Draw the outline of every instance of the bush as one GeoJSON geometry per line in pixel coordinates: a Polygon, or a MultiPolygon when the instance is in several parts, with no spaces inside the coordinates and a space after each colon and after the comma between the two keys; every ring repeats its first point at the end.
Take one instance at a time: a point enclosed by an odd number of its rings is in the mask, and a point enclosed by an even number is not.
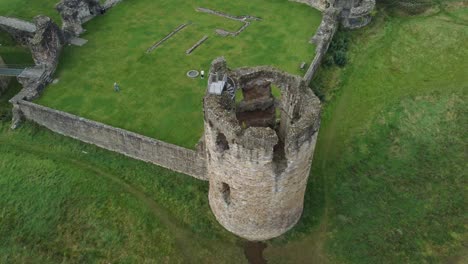
{"type": "Polygon", "coordinates": [[[340,50],[336,52],[335,53],[333,57],[335,64],[340,67],[344,67],[346,65],[347,61],[346,52],[341,50],[340,50]]]}
{"type": "Polygon", "coordinates": [[[328,52],[328,56],[325,57],[323,64],[326,67],[331,67],[332,65],[336,65],[340,67],[344,67],[347,62],[347,56],[346,54],[348,50],[349,42],[349,35],[347,31],[339,30],[335,35],[330,45],[328,52]]]}
{"type": "Polygon", "coordinates": [[[322,63],[322,65],[326,67],[330,67],[334,65],[334,59],[332,55],[326,55],[322,63]]]}

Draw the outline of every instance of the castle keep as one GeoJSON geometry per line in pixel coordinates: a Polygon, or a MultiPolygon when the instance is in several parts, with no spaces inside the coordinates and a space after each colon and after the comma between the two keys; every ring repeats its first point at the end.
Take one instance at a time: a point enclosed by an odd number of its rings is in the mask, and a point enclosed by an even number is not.
{"type": "Polygon", "coordinates": [[[226,68],[226,62],[221,57],[213,62],[209,78],[227,75],[237,84],[243,95],[243,100],[236,104],[235,98],[226,91],[219,95],[208,93],[204,99],[205,125],[204,135],[206,152],[207,174],[210,183],[209,198],[211,208],[217,219],[227,230],[250,240],[266,240],[283,234],[297,223],[302,213],[304,195],[320,123],[320,102],[301,77],[287,74],[269,67],[243,68],[231,71],[226,68]],[[272,96],[271,85],[277,85],[281,90],[281,98],[277,99],[272,96]],[[282,114],[277,119],[277,112],[282,114]]]}
{"type": "Polygon", "coordinates": [[[340,23],[349,28],[362,27],[370,22],[370,14],[375,5],[375,0],[290,0],[307,4],[323,11],[323,20],[311,42],[316,45],[316,55],[303,77],[289,74],[267,66],[233,69],[229,69],[225,60],[221,57],[213,61],[208,77],[208,87],[204,100],[204,133],[195,151],[43,106],[32,102],[51,80],[58,63],[58,58],[63,45],[69,43],[83,32],[81,24],[117,4],[121,0],[108,0],[101,6],[97,0],[62,0],[57,6],[63,21],[62,30],[49,18],[41,16],[35,17],[35,23],[0,16],[0,29],[10,33],[18,43],[30,47],[36,66],[26,70],[17,78],[23,85],[22,91],[9,101],[13,104],[13,129],[23,120],[30,120],[58,133],[137,159],[152,163],[209,182],[209,203],[216,218],[226,229],[239,236],[251,240],[265,240],[282,235],[299,221],[303,208],[304,196],[320,124],[320,101],[308,87],[324,56],[340,23]],[[272,93],[273,88],[280,88],[281,97],[276,98],[272,93]]]}

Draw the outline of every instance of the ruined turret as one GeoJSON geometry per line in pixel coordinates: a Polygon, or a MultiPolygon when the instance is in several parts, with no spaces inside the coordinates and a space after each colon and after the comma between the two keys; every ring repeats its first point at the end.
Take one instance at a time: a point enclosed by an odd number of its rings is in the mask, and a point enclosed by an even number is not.
{"type": "Polygon", "coordinates": [[[244,98],[236,103],[233,89],[226,89],[220,94],[209,88],[204,100],[205,126],[205,141],[207,172],[210,184],[209,202],[216,219],[228,230],[239,236],[253,241],[270,239],[281,235],[294,226],[300,218],[303,208],[303,201],[320,123],[320,101],[307,86],[301,77],[288,74],[270,67],[241,68],[236,70],[228,70],[224,58],[218,58],[213,62],[210,72],[209,86],[219,85],[219,81],[227,80],[225,86],[233,85],[242,92],[244,98]],[[275,98],[271,93],[273,85],[281,89],[281,98],[275,98]]]}
{"type": "Polygon", "coordinates": [[[372,18],[371,14],[374,10],[375,6],[375,0],[342,0],[338,2],[343,9],[341,16],[342,18],[342,24],[347,28],[360,28],[365,26],[370,23],[372,18]]]}

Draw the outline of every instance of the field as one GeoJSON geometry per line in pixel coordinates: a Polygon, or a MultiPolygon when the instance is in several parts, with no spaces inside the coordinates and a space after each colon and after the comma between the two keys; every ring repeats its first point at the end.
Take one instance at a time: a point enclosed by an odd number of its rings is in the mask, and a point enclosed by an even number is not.
{"type": "Polygon", "coordinates": [[[231,67],[266,65],[272,65],[294,74],[304,74],[299,68],[301,61],[310,62],[314,55],[315,46],[307,43],[321,21],[321,13],[304,5],[285,1],[250,0],[234,1],[198,1],[166,0],[160,1],[139,0],[122,2],[103,16],[97,18],[86,24],[87,33],[81,36],[89,41],[84,47],[66,47],[55,77],[59,79],[59,84],[49,86],[44,94],[37,102],[40,104],[183,146],[193,148],[203,133],[202,99],[206,90],[207,80],[187,78],[186,72],[192,69],[208,71],[211,61],[219,56],[225,56],[231,67]],[[260,17],[262,21],[255,21],[243,32],[236,37],[220,37],[213,32],[218,28],[234,31],[241,27],[243,23],[196,11],[197,6],[221,11],[234,15],[248,15],[260,17]],[[151,53],[147,54],[145,50],[183,23],[192,23],[151,53]],[[205,35],[210,38],[188,57],[184,52],[205,35]],[[113,93],[113,83],[117,81],[121,88],[121,93],[113,93]]]}
{"type": "MultiPolygon", "coordinates": [[[[317,84],[323,86],[327,100],[313,166],[313,176],[318,183],[311,186],[310,192],[323,190],[325,198],[324,222],[328,223],[324,235],[328,241],[326,248],[335,262],[358,263],[463,263],[461,254],[467,255],[466,247],[467,235],[466,229],[467,143],[467,103],[468,77],[466,73],[468,66],[468,8],[449,7],[426,16],[402,17],[382,12],[372,26],[351,34],[348,66],[342,69],[328,69],[320,73],[317,84]]],[[[314,211],[306,211],[306,216],[314,211]]]]}
{"type": "MultiPolygon", "coordinates": [[[[465,47],[468,42],[468,8],[448,7],[427,15],[405,17],[380,10],[373,24],[364,29],[349,33],[348,63],[345,68],[330,67],[322,69],[314,82],[315,90],[319,85],[325,99],[323,119],[306,198],[304,214],[298,225],[286,235],[268,242],[264,255],[269,263],[466,263],[468,258],[466,225],[467,147],[467,83],[468,53],[465,47]]],[[[110,262],[139,263],[144,262],[169,263],[244,263],[244,242],[230,234],[217,224],[209,209],[206,183],[57,135],[37,126],[26,124],[17,131],[8,130],[9,121],[7,99],[20,89],[16,86],[0,99],[0,254],[0,263],[83,263],[110,262]]]]}
{"type": "Polygon", "coordinates": [[[55,9],[55,5],[60,1],[56,0],[36,0],[32,1],[22,0],[10,0],[6,1],[0,1],[0,15],[4,16],[8,16],[15,17],[27,20],[32,20],[32,18],[38,15],[45,15],[51,17],[55,22],[60,23],[60,17],[58,13],[55,9]]]}

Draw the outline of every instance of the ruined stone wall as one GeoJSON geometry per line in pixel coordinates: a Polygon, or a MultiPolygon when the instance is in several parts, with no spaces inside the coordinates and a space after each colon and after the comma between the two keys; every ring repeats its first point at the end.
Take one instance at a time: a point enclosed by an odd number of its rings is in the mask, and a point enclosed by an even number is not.
{"type": "Polygon", "coordinates": [[[22,117],[41,125],[57,133],[77,139],[84,142],[96,145],[103,148],[123,154],[130,157],[152,163],[172,170],[178,172],[186,174],[202,180],[206,180],[206,171],[204,155],[200,154],[196,151],[187,149],[147,137],[125,130],[109,126],[66,113],[32,103],[22,100],[15,102],[14,111],[22,115],[22,117]]]}
{"type": "Polygon", "coordinates": [[[287,74],[269,67],[243,68],[232,71],[226,71],[224,59],[214,60],[211,73],[226,73],[242,88],[260,80],[270,82],[281,88],[281,100],[278,105],[282,112],[280,123],[276,128],[268,127],[243,127],[236,116],[235,102],[224,92],[221,96],[209,94],[204,97],[205,123],[205,142],[207,169],[210,184],[209,199],[212,210],[217,220],[228,230],[239,236],[251,240],[266,240],[281,235],[294,226],[300,218],[302,212],[305,191],[309,174],[320,121],[320,102],[301,77],[287,74]]]}
{"type": "Polygon", "coordinates": [[[100,5],[99,0],[62,0],[55,6],[60,15],[63,23],[62,28],[67,38],[69,37],[78,36],[85,31],[82,26],[82,24],[90,19],[95,16],[103,12],[104,8],[100,5]]]}
{"type": "Polygon", "coordinates": [[[327,0],[288,0],[290,1],[302,3],[306,4],[315,8],[321,11],[324,11],[329,5],[329,1],[327,0]]]}
{"type": "Polygon", "coordinates": [[[19,19],[10,17],[0,16],[0,29],[6,32],[20,45],[27,47],[30,39],[35,35],[36,27],[33,23],[19,19]]]}
{"type": "Polygon", "coordinates": [[[316,45],[316,54],[305,75],[304,74],[304,78],[307,84],[310,84],[322,61],[327,52],[333,38],[338,28],[339,24],[339,18],[340,10],[332,7],[327,9],[323,12],[323,16],[322,21],[316,33],[312,39],[311,42],[316,45]]]}
{"type": "Polygon", "coordinates": [[[339,3],[340,8],[342,8],[341,17],[341,22],[344,27],[352,29],[355,29],[363,27],[367,25],[371,22],[372,18],[371,14],[375,7],[376,0],[341,0],[337,3],[339,3]]]}

